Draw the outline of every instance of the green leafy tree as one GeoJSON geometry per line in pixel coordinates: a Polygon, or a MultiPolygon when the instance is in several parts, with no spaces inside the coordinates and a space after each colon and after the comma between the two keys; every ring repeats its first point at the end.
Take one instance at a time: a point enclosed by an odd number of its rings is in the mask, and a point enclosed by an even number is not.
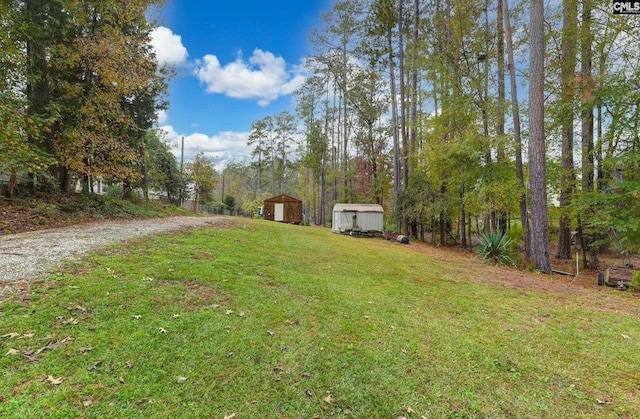
{"type": "Polygon", "coordinates": [[[229,194],[228,194],[224,196],[224,198],[223,203],[228,210],[233,212],[235,210],[236,206],[236,202],[235,197],[229,194]]]}
{"type": "Polygon", "coordinates": [[[10,18],[3,17],[3,24],[9,24],[15,15],[16,30],[10,31],[10,44],[25,45],[23,65],[17,69],[23,74],[14,78],[12,89],[24,86],[25,100],[21,133],[32,147],[55,159],[55,165],[50,166],[50,177],[45,177],[36,185],[37,178],[33,178],[32,185],[47,193],[58,189],[68,193],[73,177],[83,177],[87,186],[94,176],[128,182],[144,177],[143,135],[155,119],[155,111],[163,105],[161,98],[166,90],[165,74],[157,71],[157,65],[149,44],[150,26],[146,19],[147,8],[163,2],[159,0],[130,0],[124,1],[106,0],[27,0],[23,2],[12,2],[7,6],[10,18]]]}
{"type": "Polygon", "coordinates": [[[280,193],[284,193],[284,189],[287,165],[287,157],[293,146],[295,140],[294,136],[296,133],[295,116],[285,110],[275,115],[275,131],[277,142],[277,152],[281,162],[279,179],[280,187],[280,193]]]}
{"type": "Polygon", "coordinates": [[[205,156],[203,152],[199,152],[193,161],[185,165],[186,172],[189,173],[188,179],[193,185],[193,200],[198,203],[205,203],[212,199],[214,189],[218,181],[218,175],[211,160],[205,156]]]}
{"type": "Polygon", "coordinates": [[[254,147],[251,153],[252,157],[257,158],[257,165],[256,196],[260,196],[260,190],[262,178],[262,171],[265,160],[271,154],[269,139],[272,134],[269,130],[270,128],[270,118],[266,117],[265,118],[251,122],[251,131],[248,138],[247,145],[254,147]]]}
{"type": "Polygon", "coordinates": [[[145,140],[147,147],[146,157],[148,170],[148,180],[150,188],[164,193],[171,204],[178,206],[187,198],[183,195],[186,190],[186,180],[181,172],[176,158],[171,151],[168,145],[162,141],[155,131],[151,130],[146,133],[145,140]]]}

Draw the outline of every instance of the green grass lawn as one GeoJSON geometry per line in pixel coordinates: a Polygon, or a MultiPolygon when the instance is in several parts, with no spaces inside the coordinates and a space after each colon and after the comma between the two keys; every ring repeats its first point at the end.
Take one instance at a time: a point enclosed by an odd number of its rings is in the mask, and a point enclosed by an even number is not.
{"type": "Polygon", "coordinates": [[[569,294],[520,288],[482,280],[494,274],[497,268],[437,259],[382,239],[358,239],[333,234],[326,229],[240,219],[230,226],[144,238],[102,251],[34,286],[31,301],[0,304],[0,417],[104,417],[269,418],[356,417],[360,418],[433,417],[640,417],[640,303],[632,296],[608,288],[569,294]]]}

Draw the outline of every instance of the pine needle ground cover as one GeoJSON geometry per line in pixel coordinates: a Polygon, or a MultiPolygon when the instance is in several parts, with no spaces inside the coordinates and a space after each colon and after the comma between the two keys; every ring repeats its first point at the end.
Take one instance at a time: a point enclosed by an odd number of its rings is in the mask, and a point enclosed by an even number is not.
{"type": "MultiPolygon", "coordinates": [[[[286,225],[258,220],[239,220],[223,228],[214,228],[150,237],[109,248],[34,285],[30,301],[4,301],[0,306],[0,417],[146,417],[275,418],[348,417],[366,418],[427,417],[631,417],[640,413],[640,329],[637,299],[608,288],[569,293],[515,286],[495,276],[524,275],[516,270],[425,255],[408,246],[377,239],[359,239],[333,234],[327,229],[286,225]]],[[[557,281],[541,276],[538,281],[557,281]]]]}

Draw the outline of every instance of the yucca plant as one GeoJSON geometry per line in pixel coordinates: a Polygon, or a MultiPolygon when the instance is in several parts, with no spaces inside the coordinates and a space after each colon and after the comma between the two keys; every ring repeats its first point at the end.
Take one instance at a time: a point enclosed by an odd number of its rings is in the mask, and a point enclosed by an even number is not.
{"type": "Polygon", "coordinates": [[[495,264],[506,265],[512,265],[513,261],[510,252],[513,242],[505,232],[497,231],[492,233],[480,232],[477,237],[479,242],[478,253],[483,260],[492,260],[495,264]]]}

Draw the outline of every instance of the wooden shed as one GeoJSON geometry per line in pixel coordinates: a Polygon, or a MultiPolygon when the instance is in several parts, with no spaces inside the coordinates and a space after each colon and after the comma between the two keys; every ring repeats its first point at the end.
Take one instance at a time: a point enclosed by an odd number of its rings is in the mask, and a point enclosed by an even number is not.
{"type": "Polygon", "coordinates": [[[284,194],[283,194],[266,199],[264,202],[264,220],[276,221],[299,224],[303,222],[302,211],[302,201],[298,199],[284,194]]]}
{"type": "Polygon", "coordinates": [[[384,227],[383,217],[384,211],[382,205],[372,204],[337,204],[333,206],[332,225],[332,232],[341,233],[349,232],[353,230],[357,230],[367,232],[382,232],[384,227]]]}

